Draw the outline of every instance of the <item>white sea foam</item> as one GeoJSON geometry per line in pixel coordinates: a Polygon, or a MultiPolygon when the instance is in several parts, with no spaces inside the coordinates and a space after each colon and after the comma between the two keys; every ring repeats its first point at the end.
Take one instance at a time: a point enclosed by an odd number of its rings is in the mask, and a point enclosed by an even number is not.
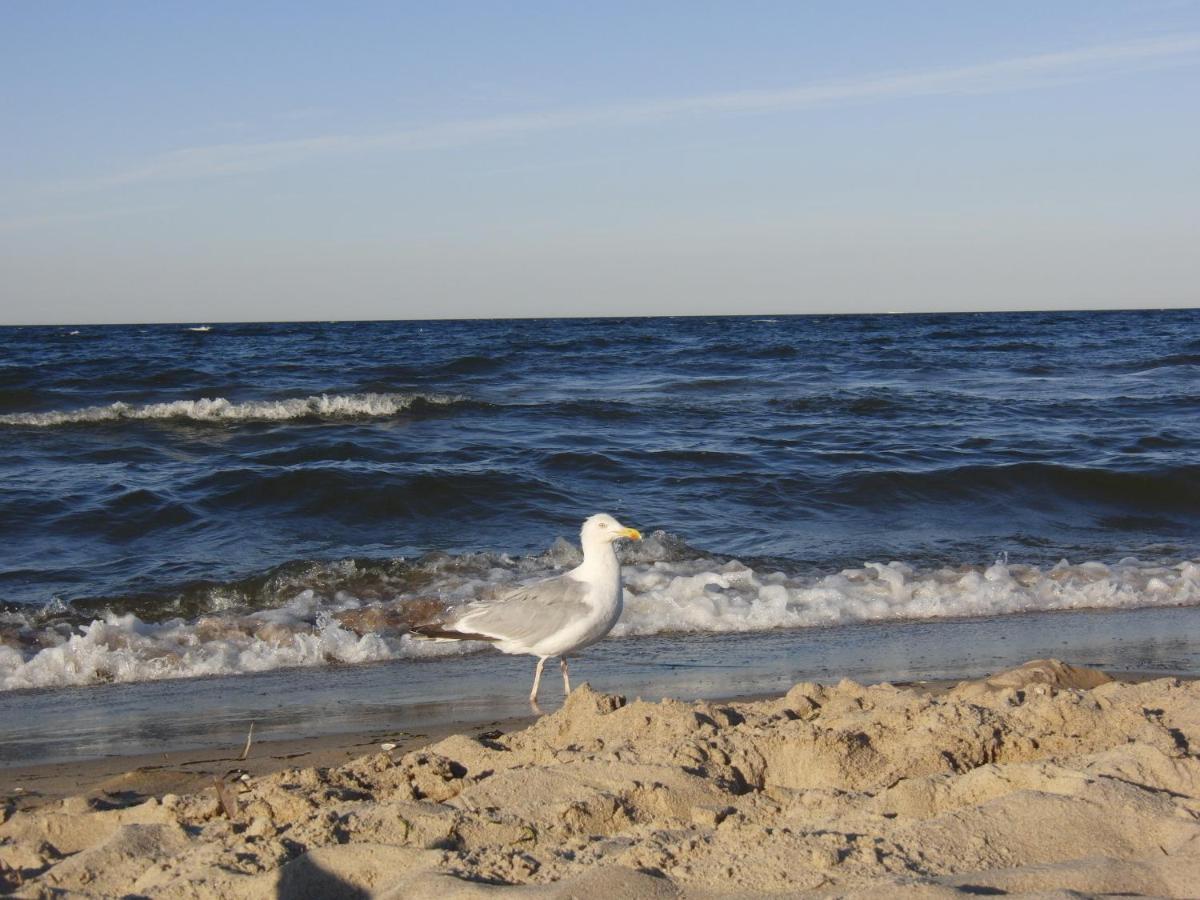
{"type": "Polygon", "coordinates": [[[626,610],[614,633],[620,635],[684,631],[718,632],[751,631],[784,627],[811,627],[870,621],[996,616],[1037,610],[1112,609],[1200,604],[1200,564],[1188,561],[1171,567],[1144,565],[1130,559],[1111,567],[1101,563],[1071,565],[1064,561],[1049,569],[998,562],[988,567],[964,566],[917,572],[901,562],[873,563],[817,578],[794,578],[779,572],[758,572],[735,561],[716,567],[699,561],[641,566],[626,571],[626,610]]]}
{"type": "Polygon", "coordinates": [[[343,626],[335,614],[360,607],[359,601],[348,597],[331,603],[323,602],[308,589],[281,607],[238,617],[207,616],[193,621],[177,618],[157,623],[146,622],[132,614],[118,615],[110,613],[66,633],[47,631],[40,635],[41,642],[59,641],[30,654],[0,643],[0,690],[55,687],[259,672],[280,668],[460,654],[481,645],[460,646],[416,640],[406,634],[384,635],[368,632],[361,635],[343,626]]]}
{"type": "MultiPolygon", "coordinates": [[[[1064,561],[1049,569],[999,562],[986,566],[960,566],[918,571],[900,562],[873,563],[817,577],[800,577],[702,557],[691,559],[647,559],[653,552],[624,567],[626,587],[624,613],[613,636],[700,632],[744,632],[880,621],[993,616],[1040,610],[1107,609],[1200,605],[1200,561],[1186,561],[1170,566],[1145,564],[1131,558],[1110,566],[1094,562],[1072,565],[1064,561]]],[[[308,588],[283,605],[249,614],[229,612],[149,624],[133,615],[108,614],[76,629],[61,624],[39,630],[6,613],[10,641],[17,632],[36,639],[0,646],[0,690],[255,672],[284,667],[456,655],[482,650],[485,645],[415,641],[402,627],[353,630],[353,614],[397,612],[417,597],[401,592],[389,601],[366,603],[340,589],[325,597],[308,588]]],[[[572,562],[568,549],[557,545],[541,557],[518,560],[492,554],[445,558],[428,566],[420,598],[435,596],[448,605],[464,602],[572,562]]]]}
{"type": "Polygon", "coordinates": [[[435,405],[449,405],[465,399],[460,395],[431,393],[365,393],[344,395],[323,394],[297,398],[235,402],[222,398],[205,398],[136,405],[121,402],[72,410],[0,415],[0,425],[42,427],[127,420],[164,420],[175,419],[205,422],[278,421],[305,418],[389,417],[403,412],[419,401],[435,405]]]}

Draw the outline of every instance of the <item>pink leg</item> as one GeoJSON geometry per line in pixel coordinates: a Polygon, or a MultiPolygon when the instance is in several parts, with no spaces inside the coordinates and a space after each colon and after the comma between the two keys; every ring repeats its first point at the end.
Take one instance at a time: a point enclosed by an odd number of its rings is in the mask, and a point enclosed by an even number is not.
{"type": "Polygon", "coordinates": [[[571,690],[569,679],[569,672],[567,658],[564,656],[560,658],[560,666],[563,678],[564,686],[564,693],[569,694],[571,690]]]}
{"type": "Polygon", "coordinates": [[[546,657],[540,657],[535,670],[535,677],[530,695],[530,702],[536,704],[537,695],[539,688],[542,672],[546,657]]]}

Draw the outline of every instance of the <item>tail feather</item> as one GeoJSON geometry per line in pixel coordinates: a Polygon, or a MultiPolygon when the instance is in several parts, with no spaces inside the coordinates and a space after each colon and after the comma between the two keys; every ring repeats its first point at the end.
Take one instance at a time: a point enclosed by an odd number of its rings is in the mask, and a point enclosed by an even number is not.
{"type": "Polygon", "coordinates": [[[462,632],[449,629],[441,623],[434,622],[411,627],[411,632],[421,638],[435,640],[466,640],[492,642],[496,641],[495,637],[468,632],[462,632]]]}

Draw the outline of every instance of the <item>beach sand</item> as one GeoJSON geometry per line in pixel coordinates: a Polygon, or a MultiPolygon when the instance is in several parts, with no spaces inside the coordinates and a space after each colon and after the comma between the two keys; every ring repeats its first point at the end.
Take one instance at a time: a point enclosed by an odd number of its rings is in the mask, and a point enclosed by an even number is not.
{"type": "Polygon", "coordinates": [[[254,747],[245,763],[234,753],[100,763],[100,768],[25,772],[30,788],[7,798],[0,812],[0,885],[17,896],[310,897],[709,897],[769,895],[920,897],[1054,891],[1196,896],[1200,888],[1200,683],[1171,678],[1131,683],[1055,661],[1037,661],[988,679],[932,690],[917,687],[798,684],[781,698],[732,702],[630,702],[580,686],[559,711],[534,721],[512,720],[482,733],[401,737],[390,751],[362,739],[254,747]],[[87,792],[58,799],[67,786],[86,784],[87,792]]]}

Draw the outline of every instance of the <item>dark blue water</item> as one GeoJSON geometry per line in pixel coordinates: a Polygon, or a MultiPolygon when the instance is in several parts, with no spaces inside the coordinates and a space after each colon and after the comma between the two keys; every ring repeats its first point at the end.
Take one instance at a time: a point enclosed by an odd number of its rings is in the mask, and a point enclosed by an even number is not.
{"type": "Polygon", "coordinates": [[[433,553],[539,554],[593,511],[607,511],[647,532],[661,528],[696,552],[813,576],[872,561],[902,560],[913,568],[986,564],[1000,556],[1031,565],[1136,557],[1170,565],[1200,553],[1200,310],[1097,313],[221,325],[197,332],[178,325],[0,329],[0,595],[10,611],[64,601],[85,620],[99,611],[200,615],[217,591],[250,609],[282,603],[309,572],[325,592],[366,597],[404,562],[433,553]],[[328,562],[360,560],[343,584],[328,562]]]}

